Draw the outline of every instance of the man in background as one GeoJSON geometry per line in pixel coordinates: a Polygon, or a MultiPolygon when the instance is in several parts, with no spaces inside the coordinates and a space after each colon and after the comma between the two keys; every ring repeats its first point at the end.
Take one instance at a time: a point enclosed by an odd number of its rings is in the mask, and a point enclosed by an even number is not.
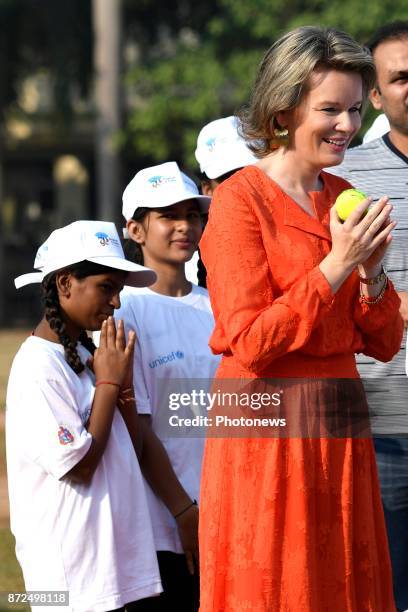
{"type": "MultiPolygon", "coordinates": [[[[408,21],[391,23],[379,29],[372,38],[368,45],[372,53],[377,72],[377,84],[370,94],[370,100],[376,110],[382,110],[389,122],[389,131],[385,135],[347,151],[344,162],[339,166],[328,171],[346,178],[356,188],[377,199],[387,194],[394,208],[391,215],[398,223],[385,259],[387,272],[401,298],[401,312],[407,328],[408,324],[408,21]]],[[[408,389],[405,368],[406,340],[400,351],[391,362],[385,364],[360,354],[357,359],[358,368],[365,384],[371,415],[384,510],[387,526],[394,579],[394,589],[398,611],[408,610],[408,436],[408,412],[408,389]],[[376,437],[384,433],[387,437],[376,437]]]]}

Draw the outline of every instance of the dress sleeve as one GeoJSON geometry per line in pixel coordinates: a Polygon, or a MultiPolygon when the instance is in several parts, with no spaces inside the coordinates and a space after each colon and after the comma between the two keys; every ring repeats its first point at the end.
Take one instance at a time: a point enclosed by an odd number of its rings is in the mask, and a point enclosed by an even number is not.
{"type": "MultiPolygon", "coordinates": [[[[222,186],[217,189],[211,205],[209,221],[201,245],[201,250],[208,275],[208,283],[216,321],[216,327],[210,343],[214,352],[224,352],[226,346],[246,370],[259,373],[274,360],[285,354],[299,349],[307,343],[313,330],[319,323],[332,303],[334,296],[328,282],[317,266],[291,286],[287,292],[280,296],[273,295],[272,278],[262,237],[260,222],[252,206],[251,196],[242,193],[238,194],[222,186]]],[[[281,265],[291,265],[282,258],[281,265]]]]}
{"type": "Polygon", "coordinates": [[[383,362],[390,361],[396,353],[400,350],[404,328],[404,323],[399,311],[401,301],[390,280],[388,280],[388,284],[383,297],[377,304],[368,304],[359,298],[356,301],[354,316],[354,320],[361,332],[364,344],[364,347],[361,352],[378,360],[383,362]]]}

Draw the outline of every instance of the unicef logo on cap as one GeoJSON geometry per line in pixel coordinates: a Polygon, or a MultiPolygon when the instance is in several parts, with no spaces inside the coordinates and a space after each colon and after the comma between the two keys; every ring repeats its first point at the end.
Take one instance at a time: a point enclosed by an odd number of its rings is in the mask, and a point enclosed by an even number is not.
{"type": "Polygon", "coordinates": [[[94,235],[99,239],[100,244],[103,246],[105,246],[109,244],[110,240],[109,236],[106,233],[102,232],[98,232],[94,235]]]}
{"type": "Polygon", "coordinates": [[[173,176],[169,176],[157,175],[148,179],[149,184],[150,183],[153,188],[156,188],[164,184],[176,182],[176,178],[173,176]]]}
{"type": "Polygon", "coordinates": [[[214,149],[216,143],[216,139],[214,136],[206,141],[206,145],[210,152],[211,150],[211,153],[214,149]]]}
{"type": "Polygon", "coordinates": [[[106,246],[110,244],[117,246],[121,243],[115,238],[110,236],[104,232],[98,232],[94,235],[99,239],[99,241],[102,246],[106,246]]]}

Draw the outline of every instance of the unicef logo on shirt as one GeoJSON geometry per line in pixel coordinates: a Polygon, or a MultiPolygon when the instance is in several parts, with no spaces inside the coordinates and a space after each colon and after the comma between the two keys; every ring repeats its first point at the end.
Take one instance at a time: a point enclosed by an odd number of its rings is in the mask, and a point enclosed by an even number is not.
{"type": "Polygon", "coordinates": [[[173,351],[167,355],[158,357],[154,360],[149,362],[149,367],[152,369],[166,364],[175,361],[179,358],[179,360],[184,359],[184,354],[182,351],[178,350],[177,351],[173,351]]]}

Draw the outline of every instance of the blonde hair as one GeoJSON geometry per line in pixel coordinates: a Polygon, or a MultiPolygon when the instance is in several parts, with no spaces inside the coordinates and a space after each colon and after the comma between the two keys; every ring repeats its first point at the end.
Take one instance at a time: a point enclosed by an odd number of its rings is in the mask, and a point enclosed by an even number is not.
{"type": "Polygon", "coordinates": [[[278,126],[275,117],[278,112],[292,109],[299,104],[308,87],[310,77],[313,71],[319,68],[329,68],[341,71],[350,71],[361,75],[363,87],[363,107],[366,103],[369,91],[375,84],[375,67],[369,51],[360,45],[346,33],[332,28],[325,29],[313,26],[304,26],[287,33],[274,43],[266,53],[259,67],[249,105],[239,113],[242,124],[240,130],[248,145],[257,157],[263,157],[282,144],[273,132],[278,126]]]}

